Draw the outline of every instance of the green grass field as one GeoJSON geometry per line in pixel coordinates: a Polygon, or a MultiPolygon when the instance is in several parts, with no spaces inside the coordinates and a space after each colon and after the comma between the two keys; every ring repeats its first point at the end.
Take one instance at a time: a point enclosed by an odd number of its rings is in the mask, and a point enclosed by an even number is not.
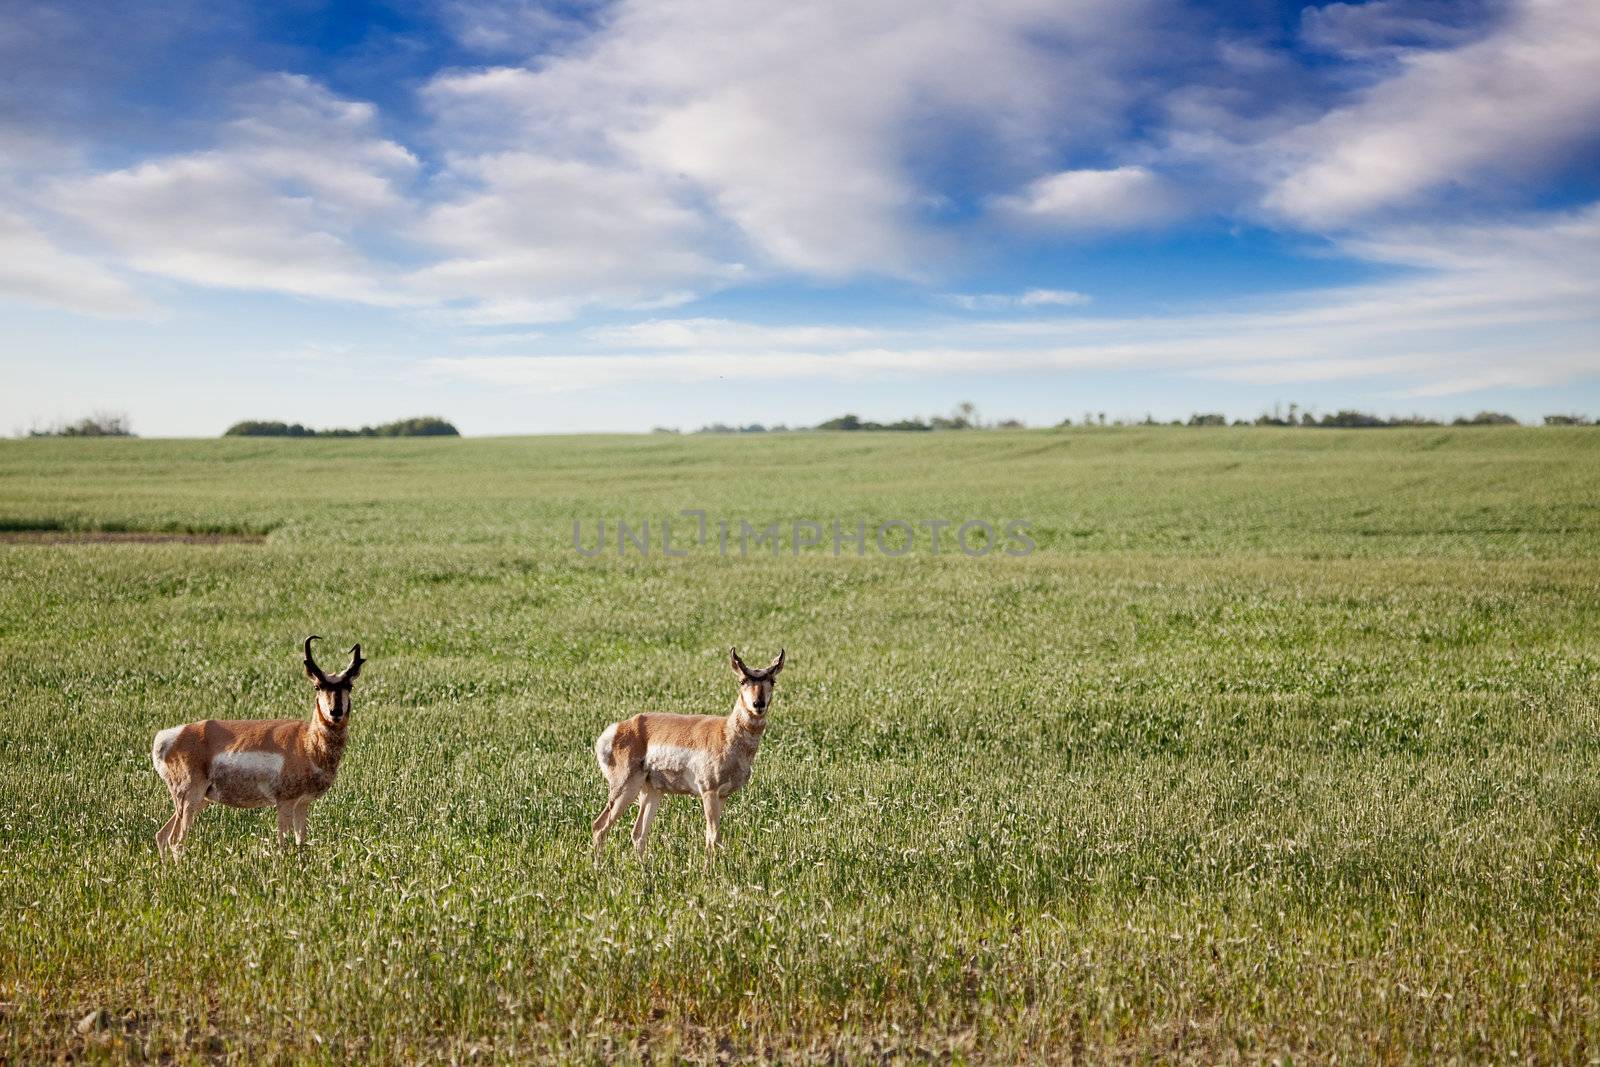
{"type": "Polygon", "coordinates": [[[1600,1055],[1600,430],[1088,430],[969,434],[434,440],[17,441],[0,443],[0,531],[160,530],[267,534],[258,544],[0,543],[0,1061],[614,1061],[1439,1060],[1582,1062],[1600,1055]],[[313,809],[307,848],[279,850],[270,813],[210,809],[197,822],[183,864],[158,865],[152,837],[171,809],[148,756],[156,729],[197,718],[307,715],[297,644],[309,632],[366,650],[349,751],[335,789],[313,809]],[[589,823],[605,798],[590,746],[604,724],[641,710],[723,713],[732,702],[728,645],[763,663],[783,645],[789,658],[752,785],[727,805],[721,856],[704,865],[698,804],[669,801],[642,867],[616,834],[598,866],[588,858],[589,823]],[[737,521],[1026,520],[1039,549],[1029,555],[800,553],[579,556],[571,523],[658,520],[690,507],[737,521]]]}

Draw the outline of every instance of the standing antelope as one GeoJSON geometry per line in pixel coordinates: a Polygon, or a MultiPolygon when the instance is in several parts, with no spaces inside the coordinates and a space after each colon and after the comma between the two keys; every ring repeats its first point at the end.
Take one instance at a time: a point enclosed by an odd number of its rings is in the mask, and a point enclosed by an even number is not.
{"type": "Polygon", "coordinates": [[[311,720],[204,720],[162,730],[155,735],[151,753],[155,770],[167,785],[174,807],[173,815],[155,836],[159,854],[169,852],[176,859],[195,815],[214,802],[240,808],[276,807],[280,845],[292,833],[296,842],[303,845],[308,807],[332,786],[345,748],[353,684],[363,664],[359,643],[350,650],[352,659],[342,674],[326,675],[315,663],[310,644],[319,638],[313,635],[304,642],[304,669],[316,688],[311,720]]]}
{"type": "Polygon", "coordinates": [[[716,850],[722,801],[747,783],[766,725],[766,713],[772,698],[775,678],[785,665],[783,651],[763,670],[750,670],[734,650],[730,649],[731,665],[740,685],[735,705],[726,717],[656,713],[640,715],[607,726],[596,741],[595,752],[602,772],[609,784],[609,800],[593,824],[593,847],[597,856],[609,830],[641,793],[640,808],[631,831],[636,853],[643,856],[650,826],[664,794],[699,795],[705,812],[707,856],[716,850]]]}

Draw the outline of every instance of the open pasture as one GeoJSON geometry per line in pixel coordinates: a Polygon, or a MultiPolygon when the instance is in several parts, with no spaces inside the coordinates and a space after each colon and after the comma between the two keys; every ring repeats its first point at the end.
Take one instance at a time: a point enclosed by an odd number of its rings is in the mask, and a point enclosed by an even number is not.
{"type": "Polygon", "coordinates": [[[1140,1060],[1593,1060],[1600,1046],[1600,429],[1118,430],[991,433],[429,440],[11,441],[0,443],[0,528],[24,539],[0,547],[0,1061],[329,1062],[448,1060],[1140,1060]],[[308,632],[367,654],[340,780],[312,810],[307,848],[280,850],[270,813],[210,809],[197,820],[183,864],[159,865],[152,837],[171,809],[148,755],[156,729],[204,717],[304,716],[312,698],[297,653],[308,632]],[[704,866],[698,804],[669,800],[641,867],[616,833],[599,865],[589,862],[589,824],[605,798],[590,746],[602,726],[640,710],[724,713],[733,701],[728,644],[755,661],[789,650],[752,784],[727,804],[720,857],[704,866]],[[1025,520],[1038,549],[1027,556],[792,552],[579,555],[571,524],[653,521],[697,507],[714,522],[1025,520]],[[206,535],[186,541],[94,541],[94,530],[206,535]]]}

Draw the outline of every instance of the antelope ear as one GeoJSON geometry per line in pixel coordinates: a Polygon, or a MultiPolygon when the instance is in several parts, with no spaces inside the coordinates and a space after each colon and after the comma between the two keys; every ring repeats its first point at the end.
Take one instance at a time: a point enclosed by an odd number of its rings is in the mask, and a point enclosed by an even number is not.
{"type": "Polygon", "coordinates": [[[327,683],[327,678],[315,662],[311,649],[312,642],[321,639],[316,634],[306,637],[303,648],[304,652],[304,668],[307,678],[320,685],[327,683]]]}
{"type": "Polygon", "coordinates": [[[751,673],[738,655],[735,647],[730,647],[730,664],[736,676],[742,681],[748,677],[751,673]]]}
{"type": "Polygon", "coordinates": [[[361,668],[365,661],[362,657],[359,643],[356,643],[350,651],[352,658],[350,664],[340,675],[339,680],[344,683],[351,682],[359,675],[361,668]]]}
{"type": "Polygon", "coordinates": [[[765,674],[769,677],[774,677],[781,671],[784,665],[785,657],[785,650],[781,649],[777,656],[765,670],[765,674]]]}

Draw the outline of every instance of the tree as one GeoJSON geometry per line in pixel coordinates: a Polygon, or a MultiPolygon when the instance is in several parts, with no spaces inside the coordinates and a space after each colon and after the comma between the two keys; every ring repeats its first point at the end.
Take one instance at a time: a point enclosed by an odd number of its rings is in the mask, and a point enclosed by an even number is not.
{"type": "Polygon", "coordinates": [[[112,412],[97,412],[72,424],[60,424],[42,429],[36,428],[29,431],[29,437],[133,437],[127,414],[112,412]]]}
{"type": "Polygon", "coordinates": [[[825,421],[819,424],[815,429],[827,431],[855,431],[862,428],[861,420],[854,414],[848,414],[825,421]]]}
{"type": "MultiPolygon", "coordinates": [[[[419,416],[399,420],[370,428],[370,436],[459,436],[459,431],[451,423],[437,416],[419,416]]],[[[361,435],[368,436],[368,428],[363,427],[361,435]]]]}
{"type": "Polygon", "coordinates": [[[1324,415],[1318,425],[1323,427],[1336,428],[1368,428],[1385,426],[1385,421],[1377,416],[1354,410],[1346,409],[1330,415],[1324,415]]]}
{"type": "Polygon", "coordinates": [[[419,416],[373,426],[364,426],[359,429],[337,428],[319,431],[297,423],[290,424],[280,421],[246,420],[235,423],[224,432],[224,436],[309,437],[321,436],[340,437],[455,436],[459,436],[459,431],[450,422],[435,416],[419,416]]]}

